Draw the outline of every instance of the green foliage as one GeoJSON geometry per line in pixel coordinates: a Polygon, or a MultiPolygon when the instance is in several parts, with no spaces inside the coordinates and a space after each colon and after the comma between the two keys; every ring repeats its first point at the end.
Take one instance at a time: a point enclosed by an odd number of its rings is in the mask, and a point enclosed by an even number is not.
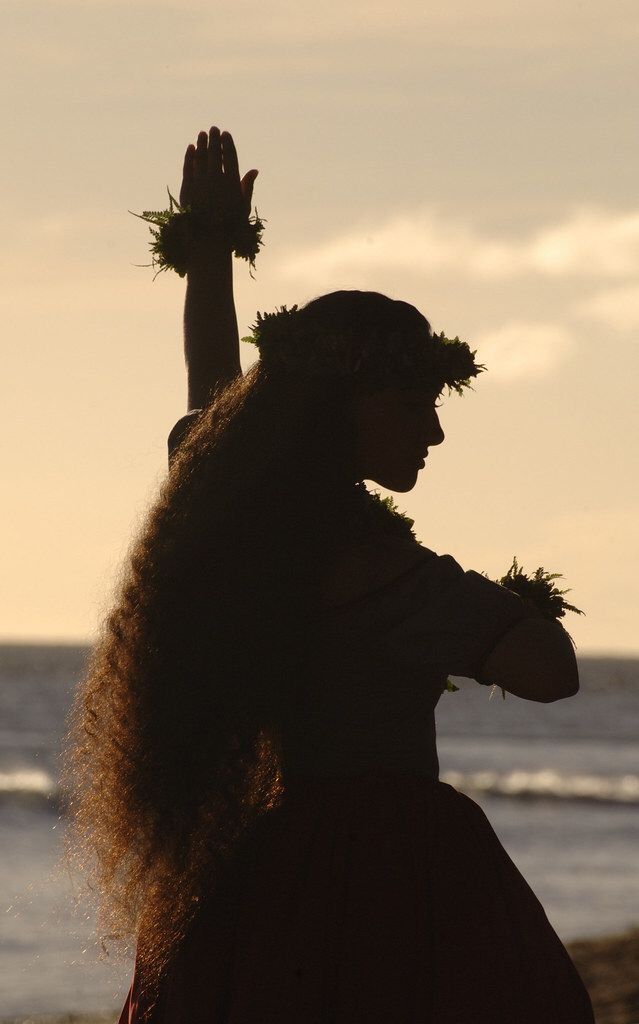
{"type": "Polygon", "coordinates": [[[417,540],[413,527],[415,522],[404,513],[400,512],[390,496],[383,499],[378,492],[371,492],[361,483],[357,488],[360,501],[360,509],[366,523],[381,533],[391,534],[415,541],[417,540]]]}
{"type": "MultiPolygon", "coordinates": [[[[513,561],[506,574],[496,581],[502,586],[518,594],[526,605],[538,612],[549,621],[559,622],[568,611],[583,615],[583,611],[565,601],[563,595],[569,592],[569,589],[559,590],[552,581],[563,578],[561,573],[549,573],[542,567],[538,567],[532,575],[527,575],[518,563],[516,556],[513,556],[513,561]]],[[[507,693],[500,687],[504,700],[507,693]]],[[[568,637],[574,645],[574,641],[567,632],[568,637]]],[[[491,697],[495,690],[493,686],[491,697]]]]}
{"type": "Polygon", "coordinates": [[[254,344],[260,349],[268,347],[273,338],[272,331],[276,321],[279,325],[279,331],[282,336],[288,335],[288,325],[291,321],[295,324],[298,307],[296,303],[290,309],[285,305],[276,308],[275,312],[268,312],[262,313],[258,311],[256,315],[256,321],[251,328],[252,333],[242,338],[243,342],[254,344]]]}
{"type": "Polygon", "coordinates": [[[462,394],[465,387],[471,387],[470,380],[485,370],[485,366],[476,364],[469,346],[457,337],[450,339],[443,333],[426,337],[408,337],[400,331],[387,333],[376,337],[364,336],[358,331],[344,333],[327,331],[325,327],[316,324],[295,305],[289,309],[284,305],[269,313],[258,313],[250,334],[241,340],[257,345],[263,361],[285,367],[300,377],[347,376],[368,389],[407,381],[413,383],[426,382],[462,394]]]}
{"type": "Polygon", "coordinates": [[[376,501],[386,510],[387,514],[402,522],[405,527],[406,531],[412,539],[417,540],[416,535],[413,529],[414,525],[414,520],[407,516],[406,513],[400,511],[390,495],[382,499],[378,492],[371,492],[371,498],[376,501]]]}
{"type": "Polygon", "coordinates": [[[150,225],[152,240],[150,244],[151,264],[143,265],[157,268],[154,280],[158,273],[173,269],[181,278],[187,274],[193,243],[216,234],[224,238],[236,257],[248,260],[251,274],[255,267],[255,259],[262,245],[264,222],[255,210],[255,216],[230,222],[223,219],[206,218],[194,212],[189,205],[182,207],[167,188],[169,199],[169,208],[159,211],[144,211],[140,214],[128,211],[150,225]]]}
{"type": "Polygon", "coordinates": [[[465,387],[474,390],[469,379],[485,371],[487,367],[483,364],[475,364],[476,351],[471,351],[467,343],[461,341],[457,335],[454,339],[447,338],[443,331],[439,335],[435,334],[432,338],[435,342],[444,383],[448,387],[449,395],[453,390],[459,395],[463,395],[465,387]]]}
{"type": "Polygon", "coordinates": [[[571,591],[569,589],[559,590],[552,581],[563,578],[561,573],[548,573],[541,567],[537,568],[532,576],[527,575],[519,565],[514,555],[513,562],[505,575],[496,582],[516,593],[529,605],[542,613],[545,618],[551,621],[559,621],[569,610],[583,616],[584,612],[565,601],[563,595],[571,591]]]}
{"type": "Polygon", "coordinates": [[[232,243],[235,257],[246,260],[249,264],[249,272],[252,278],[255,267],[255,261],[259,251],[263,244],[263,234],[265,222],[259,215],[256,207],[255,215],[239,222],[233,229],[232,243]]]}

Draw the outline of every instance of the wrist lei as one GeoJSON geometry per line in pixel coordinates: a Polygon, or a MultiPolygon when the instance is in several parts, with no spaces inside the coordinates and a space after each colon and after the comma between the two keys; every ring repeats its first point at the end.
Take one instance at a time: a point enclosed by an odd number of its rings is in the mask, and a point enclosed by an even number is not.
{"type": "Polygon", "coordinates": [[[562,573],[548,573],[541,567],[537,568],[532,575],[527,575],[519,565],[514,555],[512,564],[507,573],[496,582],[522,597],[523,603],[541,613],[542,617],[550,621],[558,622],[569,611],[582,615],[583,611],[565,601],[563,595],[569,592],[569,589],[559,590],[552,581],[562,578],[562,573]]]}
{"type": "MultiPolygon", "coordinates": [[[[561,624],[560,621],[568,611],[581,615],[586,613],[565,601],[563,595],[569,592],[569,589],[559,590],[553,581],[562,578],[561,573],[549,573],[542,567],[538,567],[532,575],[526,574],[514,555],[512,564],[505,575],[494,581],[520,596],[525,606],[538,612],[543,619],[561,624]]],[[[459,689],[448,679],[445,688],[450,693],[459,689]]],[[[507,692],[500,686],[503,700],[507,692]]],[[[565,631],[574,647],[575,643],[572,637],[565,631]]],[[[491,697],[495,691],[497,685],[492,685],[491,697]]],[[[488,578],[486,573],[481,574],[488,578]]]]}
{"type": "Polygon", "coordinates": [[[262,245],[264,222],[259,216],[256,208],[254,216],[229,218],[222,215],[204,214],[194,211],[189,205],[181,206],[167,188],[169,199],[169,208],[161,211],[144,211],[140,214],[130,212],[150,225],[152,240],[150,244],[151,264],[142,265],[157,268],[154,278],[162,271],[173,270],[182,278],[187,274],[194,245],[214,235],[223,240],[236,257],[247,260],[251,277],[255,266],[255,260],[262,245]]]}

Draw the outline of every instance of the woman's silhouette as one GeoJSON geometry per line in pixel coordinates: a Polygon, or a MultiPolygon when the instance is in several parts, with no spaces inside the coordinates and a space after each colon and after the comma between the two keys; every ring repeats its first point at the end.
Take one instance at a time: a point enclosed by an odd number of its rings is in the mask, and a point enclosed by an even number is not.
{"type": "MultiPolygon", "coordinates": [[[[190,410],[170,435],[171,472],[129,557],[118,595],[77,700],[69,760],[76,855],[94,862],[107,930],[137,936],[136,974],[121,1019],[124,1024],[529,1024],[593,1024],[591,1003],[571,961],[531,890],[503,849],[479,806],[439,780],[433,711],[450,673],[498,684],[524,700],[551,701],[575,694],[579,682],[572,645],[561,627],[536,615],[516,594],[417,543],[406,519],[392,514],[366,492],[364,478],[401,493],[412,489],[429,449],[444,440],[435,405],[445,383],[438,363],[429,363],[432,337],[428,323],[415,308],[374,293],[338,292],[312,301],[291,319],[302,345],[331,348],[364,343],[368,353],[357,373],[303,373],[300,366],[281,364],[267,354],[241,376],[228,235],[212,226],[190,249],[184,330],[190,410]],[[388,377],[376,379],[370,368],[388,354],[388,377]],[[403,356],[419,349],[422,375],[403,356]]],[[[240,178],[232,137],[213,128],[187,149],[181,198],[212,224],[249,213],[255,170],[240,178]]]]}

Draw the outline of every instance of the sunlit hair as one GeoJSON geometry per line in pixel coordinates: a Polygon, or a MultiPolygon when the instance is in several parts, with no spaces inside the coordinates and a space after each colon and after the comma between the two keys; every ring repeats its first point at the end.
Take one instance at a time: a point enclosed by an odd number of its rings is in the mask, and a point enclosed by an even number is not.
{"type": "MultiPolygon", "coordinates": [[[[116,596],[75,699],[65,760],[64,784],[69,796],[68,856],[88,873],[89,886],[98,894],[101,930],[127,944],[139,936],[138,957],[152,989],[202,901],[231,871],[234,852],[255,821],[282,798],[282,780],[277,749],[277,721],[294,688],[304,684],[304,653],[321,610],[317,570],[363,525],[349,514],[349,498],[357,481],[356,446],[348,385],[305,384],[271,374],[259,363],[217,393],[179,448],[167,478],[127,558],[116,596]]],[[[391,320],[417,314],[414,308],[371,293],[340,293],[318,299],[305,308],[332,327],[356,316],[364,331],[368,322],[379,323],[380,311],[391,320]]]]}

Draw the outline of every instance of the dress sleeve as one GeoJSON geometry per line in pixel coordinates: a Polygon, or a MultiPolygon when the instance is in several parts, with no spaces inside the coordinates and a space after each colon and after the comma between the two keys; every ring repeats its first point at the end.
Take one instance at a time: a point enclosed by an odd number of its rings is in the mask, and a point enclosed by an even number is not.
{"type": "Polygon", "coordinates": [[[409,614],[391,628],[386,637],[401,660],[418,661],[444,673],[477,679],[484,662],[499,640],[527,614],[524,604],[518,595],[472,570],[465,571],[452,556],[427,553],[415,582],[409,614]]]}
{"type": "Polygon", "coordinates": [[[197,409],[190,411],[176,422],[169,434],[168,439],[168,452],[169,466],[171,464],[173,457],[190,428],[199,417],[202,410],[197,409]]]}

